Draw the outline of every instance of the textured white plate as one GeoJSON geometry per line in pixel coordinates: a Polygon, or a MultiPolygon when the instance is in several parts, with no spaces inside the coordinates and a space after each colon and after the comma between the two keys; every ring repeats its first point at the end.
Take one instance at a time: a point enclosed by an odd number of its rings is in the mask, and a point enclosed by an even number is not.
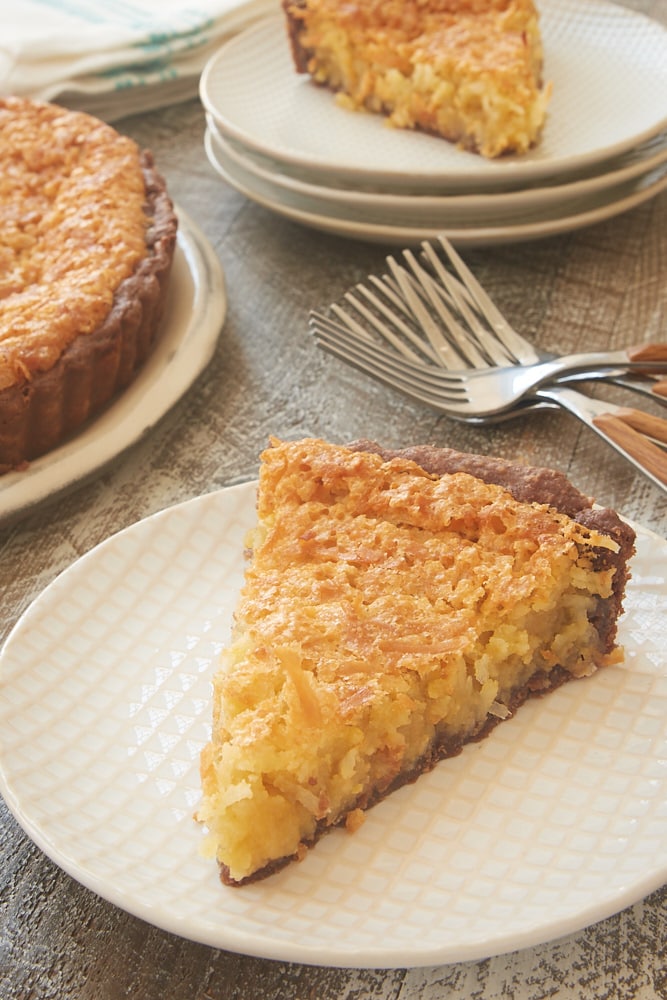
{"type": "Polygon", "coordinates": [[[211,679],[221,647],[229,638],[231,615],[243,573],[243,538],[254,521],[255,485],[245,483],[168,509],[117,534],[76,562],[45,590],[12,631],[0,659],[0,790],[22,827],[59,866],[104,898],[159,927],[215,947],[289,961],[348,966],[405,966],[475,959],[549,940],[588,925],[643,897],[667,879],[667,541],[641,530],[621,634],[627,661],[528,704],[484,739],[371,810],[358,833],[332,832],[304,860],[263,882],[237,890],[221,886],[214,863],[199,857],[201,831],[191,818],[199,797],[198,755],[209,733],[211,679]]]}
{"type": "Polygon", "coordinates": [[[25,470],[0,476],[0,521],[8,520],[84,480],[146,435],[187,390],[209,362],[224,322],[227,305],[223,271],[215,252],[200,229],[181,209],[177,208],[179,223],[178,240],[172,271],[171,285],[160,337],[150,357],[131,385],[101,413],[64,444],[31,463],[25,470]]]}
{"type": "Polygon", "coordinates": [[[431,136],[389,128],[381,116],[351,112],[338,107],[331,94],[294,71],[283,18],[269,18],[226,43],[208,63],[200,80],[200,98],[223,132],[250,149],[279,161],[285,171],[295,170],[311,179],[320,174],[335,183],[352,182],[411,189],[438,184],[441,188],[503,186],[580,168],[619,154],[662,130],[667,123],[667,28],[629,10],[601,0],[540,0],[545,54],[545,78],[554,83],[547,127],[540,145],[526,155],[489,161],[431,136]]]}
{"type": "Polygon", "coordinates": [[[271,177],[262,177],[246,169],[243,163],[231,157],[215,136],[207,128],[204,143],[209,161],[223,179],[243,195],[270,210],[291,220],[321,231],[364,241],[403,246],[444,235],[459,246],[490,245],[539,239],[574,230],[605,220],[637,206],[667,189],[667,170],[664,165],[645,175],[609,189],[603,189],[588,196],[565,201],[560,205],[512,211],[501,205],[495,216],[490,210],[484,220],[474,217],[470,220],[465,212],[434,213],[428,220],[417,207],[415,214],[395,209],[389,204],[379,211],[371,206],[349,206],[344,203],[334,203],[275,184],[271,177]]]}
{"type": "Polygon", "coordinates": [[[441,195],[372,192],[310,183],[284,173],[274,165],[253,156],[246,148],[221,134],[212,115],[207,112],[207,124],[212,148],[222,163],[231,161],[260,183],[268,183],[275,192],[284,192],[284,197],[296,196],[303,199],[315,199],[323,211],[342,211],[350,214],[367,213],[380,222],[388,217],[396,219],[406,218],[408,226],[418,219],[425,225],[465,224],[485,226],[515,221],[517,215],[526,212],[536,215],[558,211],[567,216],[599,193],[610,192],[610,201],[620,186],[650,173],[667,163],[667,135],[659,136],[619,157],[602,173],[577,177],[565,183],[542,186],[530,186],[519,190],[441,195]]]}
{"type": "Polygon", "coordinates": [[[619,158],[608,171],[567,183],[511,191],[439,195],[364,192],[308,183],[265,167],[246,152],[242,146],[224,137],[219,131],[212,116],[207,113],[208,142],[215,158],[223,165],[232,163],[259,188],[274,192],[279,200],[316,207],[322,214],[337,214],[383,224],[390,220],[410,226],[446,227],[469,226],[489,227],[572,215],[588,209],[595,197],[608,202],[618,201],[635,187],[634,182],[647,175],[656,176],[667,160],[667,135],[619,158]]]}

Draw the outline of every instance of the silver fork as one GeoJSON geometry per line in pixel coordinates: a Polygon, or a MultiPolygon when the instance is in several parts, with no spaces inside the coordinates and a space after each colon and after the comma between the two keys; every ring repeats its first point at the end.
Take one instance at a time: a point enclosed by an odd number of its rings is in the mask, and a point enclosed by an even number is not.
{"type": "MultiPolygon", "coordinates": [[[[486,348],[497,365],[512,364],[530,365],[554,359],[556,354],[538,350],[512,327],[480,284],[450,242],[442,236],[438,243],[461,280],[457,281],[447,270],[431,244],[422,242],[423,254],[437,280],[432,286],[437,295],[437,289],[448,287],[464,319],[470,324],[470,332],[485,339],[486,348]],[[487,322],[480,323],[479,316],[487,322]]],[[[612,382],[655,399],[667,400],[667,379],[658,380],[640,376],[628,376],[627,370],[607,371],[601,369],[596,372],[576,371],[559,377],[558,381],[600,380],[612,382]]],[[[645,344],[628,348],[627,352],[633,360],[659,361],[667,359],[667,344],[645,344]]],[[[405,259],[428,281],[430,276],[417,263],[413,255],[407,250],[405,259]]],[[[561,357],[561,362],[566,363],[566,357],[561,357]]]]}
{"type": "Polygon", "coordinates": [[[616,370],[624,363],[629,368],[646,368],[649,362],[653,370],[659,367],[667,371],[667,362],[630,361],[626,352],[585,353],[529,365],[510,365],[469,369],[446,369],[408,358],[359,336],[355,330],[317,315],[312,318],[311,326],[319,342],[331,349],[343,348],[350,361],[363,367],[411,395],[456,417],[485,417],[511,409],[524,397],[545,384],[557,380],[561,375],[601,370],[606,367],[616,370]]]}
{"type": "MultiPolygon", "coordinates": [[[[374,290],[357,285],[373,308],[359,307],[351,292],[345,298],[356,306],[367,326],[362,325],[340,306],[331,307],[338,321],[313,313],[310,325],[320,345],[372,375],[438,409],[471,423],[488,423],[535,406],[563,406],[588,425],[663,490],[667,485],[667,456],[655,443],[667,442],[667,422],[637,410],[611,406],[555,383],[531,392],[517,409],[501,409],[485,400],[482,414],[471,413],[471,405],[451,396],[460,390],[460,379],[449,378],[445,391],[450,399],[442,404],[437,370],[432,365],[478,368],[508,364],[508,358],[535,357],[531,345],[512,330],[459,258],[454,256],[465,284],[446,271],[436,256],[435,282],[407,250],[412,275],[389,257],[391,277],[369,278],[374,290]],[[383,336],[400,355],[379,347],[368,331],[369,326],[383,336]],[[436,299],[436,319],[423,305],[436,299]],[[413,348],[429,358],[430,364],[423,365],[413,348]],[[483,302],[485,323],[481,322],[479,301],[483,302]],[[392,322],[391,328],[378,318],[378,313],[392,322]]],[[[631,388],[650,393],[653,385],[613,371],[586,372],[586,377],[614,378],[631,388]]],[[[435,255],[431,246],[424,243],[426,259],[435,255]]],[[[452,249],[443,241],[445,251],[452,249]]]]}
{"type": "MultiPolygon", "coordinates": [[[[555,377],[547,369],[533,368],[537,385],[547,371],[549,381],[601,380],[613,382],[667,404],[667,377],[660,381],[645,374],[632,376],[627,369],[641,369],[650,364],[659,370],[667,368],[667,343],[644,344],[621,351],[582,355],[560,356],[537,350],[511,327],[447,240],[442,236],[441,245],[465,281],[465,285],[445,269],[430,243],[421,244],[432,270],[429,274],[417,261],[410,250],[403,251],[412,274],[391,257],[387,258],[391,274],[378,277],[371,275],[368,280],[370,286],[361,283],[345,295],[345,299],[362,318],[366,327],[335,302],[330,309],[348,330],[356,332],[363,339],[369,338],[368,329],[373,329],[409,360],[437,364],[448,370],[537,365],[554,360],[560,367],[555,377]],[[594,357],[599,361],[596,369],[590,368],[594,357]],[[383,317],[390,321],[392,328],[381,321],[383,317]]],[[[316,332],[327,323],[324,316],[315,312],[311,314],[311,325],[316,332]]],[[[328,331],[335,334],[335,325],[328,331]]]]}

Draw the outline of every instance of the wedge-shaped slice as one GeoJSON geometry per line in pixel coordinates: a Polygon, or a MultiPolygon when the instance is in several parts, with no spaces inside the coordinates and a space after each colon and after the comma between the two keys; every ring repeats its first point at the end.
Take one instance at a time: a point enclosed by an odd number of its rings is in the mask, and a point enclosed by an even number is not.
{"type": "Polygon", "coordinates": [[[490,158],[510,152],[523,153],[538,141],[545,121],[551,86],[542,86],[543,49],[536,6],[532,0],[359,0],[345,4],[335,0],[282,0],[296,69],[340,94],[340,101],[355,109],[363,108],[388,115],[390,124],[403,128],[417,128],[443,137],[490,158]]]}
{"type": "Polygon", "coordinates": [[[250,542],[251,555],[236,615],[235,634],[214,681],[213,730],[201,760],[203,796],[198,817],[208,828],[208,845],[219,863],[223,882],[236,884],[264,876],[303,854],[325,829],[344,822],[352,830],[363,820],[363,810],[509,716],[525,698],[620,658],[615,636],[635,533],[612,511],[596,509],[560,475],[448,450],[418,448],[406,453],[385,453],[368,441],[345,448],[311,439],[290,443],[273,442],[262,457],[258,498],[258,523],[250,542]]]}

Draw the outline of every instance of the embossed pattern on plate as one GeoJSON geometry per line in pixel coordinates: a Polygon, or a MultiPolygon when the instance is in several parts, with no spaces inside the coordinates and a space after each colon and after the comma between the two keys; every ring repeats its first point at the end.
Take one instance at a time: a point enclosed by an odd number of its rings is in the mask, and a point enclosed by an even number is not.
{"type": "Polygon", "coordinates": [[[347,966],[410,966],[476,959],[557,938],[613,913],[664,883],[667,873],[667,541],[641,529],[621,634],[627,661],[529,704],[485,739],[374,808],[356,835],[333,831],[300,863],[261,883],[235,891],[219,884],[214,864],[199,855],[201,832],[191,817],[199,797],[198,755],[209,733],[211,677],[228,630],[243,572],[243,538],[255,519],[253,483],[232,487],[167,509],[109,538],[59,576],[26,612],[9,637],[0,658],[0,791],[27,834],[66,872],[113,903],[166,930],[219,948],[284,960],[347,966]]]}

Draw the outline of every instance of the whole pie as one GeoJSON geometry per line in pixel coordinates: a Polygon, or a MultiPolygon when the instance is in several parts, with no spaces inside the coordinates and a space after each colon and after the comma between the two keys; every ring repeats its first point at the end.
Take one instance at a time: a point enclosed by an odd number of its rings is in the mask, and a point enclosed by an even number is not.
{"type": "Polygon", "coordinates": [[[343,3],[338,0],[282,0],[296,69],[336,92],[343,106],[385,114],[390,124],[402,128],[417,128],[441,137],[488,157],[525,152],[540,139],[546,116],[551,87],[542,83],[543,51],[537,8],[532,0],[355,0],[343,3]]]}
{"type": "Polygon", "coordinates": [[[149,153],[108,125],[82,112],[73,112],[51,104],[9,97],[0,100],[0,472],[16,469],[57,446],[128,384],[152,351],[163,314],[176,242],[177,219],[164,182],[149,153]]]}
{"type": "Polygon", "coordinates": [[[454,451],[424,447],[389,453],[370,441],[343,447],[312,438],[294,442],[274,441],[261,458],[256,527],[247,541],[250,559],[236,612],[233,638],[213,679],[213,733],[201,756],[202,800],[196,816],[207,828],[207,848],[217,860],[223,881],[235,886],[265,876],[304,854],[326,830],[341,824],[356,830],[369,806],[513,715],[524,700],[623,658],[615,640],[635,534],[612,510],[598,509],[561,474],[454,451]]]}

